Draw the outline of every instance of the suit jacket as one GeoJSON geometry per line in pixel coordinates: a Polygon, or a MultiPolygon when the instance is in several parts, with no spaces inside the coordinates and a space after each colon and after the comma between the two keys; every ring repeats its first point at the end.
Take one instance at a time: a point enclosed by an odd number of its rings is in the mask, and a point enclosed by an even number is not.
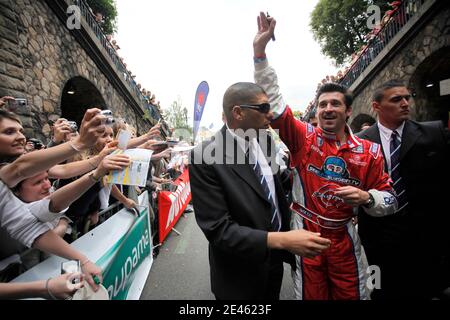
{"type": "MultiPolygon", "coordinates": [[[[449,163],[448,137],[441,121],[419,123],[411,120],[407,120],[404,127],[400,152],[400,166],[401,176],[404,181],[409,204],[406,209],[391,216],[380,218],[369,217],[364,211],[359,218],[359,232],[363,245],[370,250],[374,247],[393,248],[399,249],[416,247],[417,252],[423,249],[428,252],[434,249],[438,252],[442,250],[449,252],[450,245],[448,228],[449,226],[449,211],[446,199],[450,196],[448,191],[449,173],[448,167],[449,163]]],[[[381,144],[381,140],[378,125],[375,124],[366,130],[358,134],[359,137],[381,144]]]]}
{"type": "MultiPolygon", "coordinates": [[[[212,291],[217,296],[223,299],[262,299],[266,288],[271,260],[276,259],[288,262],[295,266],[294,256],[286,251],[270,250],[267,246],[267,234],[271,229],[271,207],[248,159],[225,127],[210,140],[192,150],[189,168],[192,197],[197,222],[209,242],[209,255],[212,291]],[[203,156],[202,152],[209,153],[212,149],[217,163],[212,163],[208,158],[203,156]],[[246,164],[236,164],[237,159],[245,160],[246,164]]],[[[279,179],[279,174],[275,173],[274,178],[279,208],[282,218],[282,230],[289,230],[290,212],[279,179]]]]}

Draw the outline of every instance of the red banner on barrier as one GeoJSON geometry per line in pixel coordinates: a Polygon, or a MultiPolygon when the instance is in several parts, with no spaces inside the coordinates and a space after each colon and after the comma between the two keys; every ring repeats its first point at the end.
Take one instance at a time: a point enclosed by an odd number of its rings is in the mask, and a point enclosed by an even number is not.
{"type": "Polygon", "coordinates": [[[173,228],[191,200],[191,191],[189,179],[189,173],[187,169],[183,173],[174,183],[177,187],[176,192],[160,191],[159,194],[158,204],[159,210],[159,242],[162,243],[172,229],[173,228]]]}

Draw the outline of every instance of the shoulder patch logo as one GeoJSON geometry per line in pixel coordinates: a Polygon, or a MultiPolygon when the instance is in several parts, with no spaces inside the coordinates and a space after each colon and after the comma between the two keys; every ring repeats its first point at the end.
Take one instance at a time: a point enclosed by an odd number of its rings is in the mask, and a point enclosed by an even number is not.
{"type": "Polygon", "coordinates": [[[306,136],[308,137],[312,136],[315,131],[314,129],[314,125],[313,127],[310,123],[307,123],[307,132],[306,136]]]}
{"type": "Polygon", "coordinates": [[[372,143],[372,145],[369,151],[370,154],[376,159],[378,158],[380,151],[380,145],[376,143],[372,143]]]}
{"type": "Polygon", "coordinates": [[[364,148],[362,144],[360,144],[360,145],[352,149],[351,152],[359,154],[363,154],[364,152],[364,148]]]}
{"type": "Polygon", "coordinates": [[[323,146],[323,141],[322,136],[321,138],[318,134],[316,140],[317,145],[319,148],[323,146]]]}

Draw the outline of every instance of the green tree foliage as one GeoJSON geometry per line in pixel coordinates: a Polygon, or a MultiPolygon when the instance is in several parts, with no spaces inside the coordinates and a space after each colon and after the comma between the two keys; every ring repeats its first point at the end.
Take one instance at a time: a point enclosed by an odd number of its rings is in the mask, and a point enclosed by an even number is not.
{"type": "Polygon", "coordinates": [[[105,34],[112,34],[117,32],[117,16],[118,14],[115,0],[86,0],[88,4],[95,13],[100,12],[104,17],[104,24],[101,26],[105,34]]]}
{"type": "Polygon", "coordinates": [[[185,141],[189,143],[191,143],[193,139],[193,131],[191,127],[186,127],[182,128],[178,128],[174,129],[171,135],[171,137],[180,141],[185,141]]]}
{"type": "Polygon", "coordinates": [[[294,112],[293,110],[293,114],[295,118],[300,119],[303,117],[303,112],[299,110],[295,110],[294,112]]]}
{"type": "Polygon", "coordinates": [[[147,109],[146,111],[145,109],[143,119],[148,120],[150,120],[152,118],[150,113],[147,109]]]}
{"type": "Polygon", "coordinates": [[[175,128],[188,128],[188,122],[187,115],[188,111],[187,111],[186,107],[183,107],[180,99],[177,99],[179,100],[173,102],[170,107],[164,110],[164,116],[166,120],[170,127],[175,128]]]}
{"type": "Polygon", "coordinates": [[[357,52],[360,47],[365,44],[365,37],[370,31],[367,25],[367,20],[369,16],[367,12],[368,7],[373,4],[380,6],[382,17],[387,7],[386,1],[374,0],[320,0],[311,14],[310,26],[315,39],[320,44],[323,54],[335,60],[336,65],[341,65],[351,59],[351,54],[357,52]]]}
{"type": "Polygon", "coordinates": [[[163,111],[164,117],[170,128],[173,128],[173,131],[171,135],[173,138],[186,141],[190,143],[192,140],[193,131],[192,127],[188,125],[188,120],[187,115],[188,113],[187,108],[182,106],[181,98],[178,98],[178,100],[173,102],[171,106],[163,111]]]}

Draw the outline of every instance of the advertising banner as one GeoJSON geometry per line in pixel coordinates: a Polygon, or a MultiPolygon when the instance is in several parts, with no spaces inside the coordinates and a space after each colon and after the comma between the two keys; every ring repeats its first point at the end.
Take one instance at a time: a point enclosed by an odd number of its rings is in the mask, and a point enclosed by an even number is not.
{"type": "Polygon", "coordinates": [[[188,170],[185,170],[181,176],[176,180],[174,182],[176,189],[174,192],[164,191],[160,191],[158,200],[159,214],[159,240],[161,244],[175,225],[191,200],[191,191],[188,170]]]}
{"type": "MultiPolygon", "coordinates": [[[[72,243],[70,245],[81,252],[103,269],[103,285],[108,291],[110,300],[138,300],[147,280],[153,261],[153,250],[148,205],[148,194],[146,192],[139,197],[140,213],[137,217],[126,209],[122,209],[100,225],[72,243]]],[[[16,278],[11,282],[25,282],[45,279],[59,275],[61,271],[61,262],[68,260],[56,256],[51,257],[16,278]]]]}
{"type": "Polygon", "coordinates": [[[108,291],[109,296],[111,300],[126,300],[128,295],[128,291],[135,278],[135,272],[146,258],[151,255],[152,247],[152,240],[150,235],[149,212],[146,208],[135,221],[133,225],[126,235],[114,244],[96,263],[99,266],[104,270],[103,278],[103,284],[108,291]]]}
{"type": "Polygon", "coordinates": [[[209,86],[207,82],[206,81],[202,81],[199,85],[196,92],[195,99],[194,107],[194,111],[193,136],[193,140],[195,141],[200,125],[201,120],[206,103],[207,98],[209,91],[209,86]]]}

